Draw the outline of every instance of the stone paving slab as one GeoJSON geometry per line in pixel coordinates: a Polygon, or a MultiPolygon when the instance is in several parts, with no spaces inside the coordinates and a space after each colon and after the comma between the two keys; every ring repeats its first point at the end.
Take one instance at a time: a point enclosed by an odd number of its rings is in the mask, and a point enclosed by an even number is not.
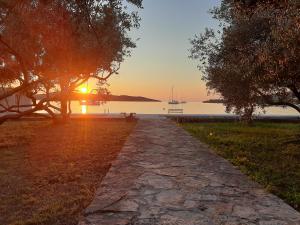
{"type": "Polygon", "coordinates": [[[145,119],[140,119],[135,130],[129,137],[117,159],[113,162],[112,166],[100,186],[91,205],[86,209],[84,218],[78,225],[187,225],[300,225],[300,214],[277,197],[264,191],[259,185],[251,181],[224,159],[216,155],[200,142],[174,123],[164,118],[145,119]]]}

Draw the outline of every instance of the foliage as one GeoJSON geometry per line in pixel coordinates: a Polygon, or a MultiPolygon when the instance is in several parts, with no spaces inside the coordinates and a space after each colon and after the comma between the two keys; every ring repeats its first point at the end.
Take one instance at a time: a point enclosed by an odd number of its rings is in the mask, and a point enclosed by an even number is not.
{"type": "Polygon", "coordinates": [[[250,118],[256,107],[264,107],[270,105],[279,105],[292,107],[300,113],[300,60],[300,12],[299,1],[245,1],[223,0],[221,6],[212,10],[213,17],[220,20],[222,31],[216,32],[210,29],[191,40],[192,45],[190,57],[200,61],[199,69],[204,73],[203,79],[207,81],[207,85],[209,89],[221,94],[222,98],[225,100],[228,111],[232,111],[250,118]]]}
{"type": "Polygon", "coordinates": [[[220,155],[228,160],[256,181],[260,183],[269,191],[275,194],[284,200],[296,209],[300,211],[300,154],[299,150],[300,146],[299,136],[300,132],[300,124],[284,123],[272,123],[262,122],[256,123],[252,126],[247,126],[240,123],[233,123],[228,122],[224,123],[186,123],[182,126],[202,141],[208,144],[220,155]]]}
{"type": "MultiPolygon", "coordinates": [[[[81,1],[75,0],[17,0],[9,1],[1,0],[0,6],[0,82],[2,89],[0,100],[19,92],[24,94],[31,99],[34,110],[28,110],[29,114],[42,109],[47,111],[51,116],[55,116],[52,110],[60,110],[65,117],[68,110],[66,105],[68,96],[74,89],[90,79],[95,79],[102,83],[106,81],[112,74],[116,73],[125,57],[130,55],[130,50],[136,46],[128,36],[128,31],[139,26],[139,18],[136,12],[130,12],[124,4],[125,0],[85,0],[81,1]],[[51,105],[50,92],[55,92],[61,99],[61,109],[51,105]],[[35,95],[42,92],[46,93],[48,97],[36,103],[35,95]]],[[[17,118],[27,114],[19,110],[20,105],[8,106],[0,105],[5,111],[15,113],[8,118],[17,118]]],[[[142,0],[130,0],[131,4],[141,7],[142,0]]]]}

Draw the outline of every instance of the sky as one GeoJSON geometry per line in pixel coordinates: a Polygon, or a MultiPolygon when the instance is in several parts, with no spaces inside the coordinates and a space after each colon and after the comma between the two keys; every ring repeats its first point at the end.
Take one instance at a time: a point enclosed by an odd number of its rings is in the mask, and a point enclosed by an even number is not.
{"type": "Polygon", "coordinates": [[[214,20],[208,12],[208,10],[220,4],[220,0],[144,0],[143,9],[139,10],[139,14],[142,20],[140,28],[130,34],[134,40],[139,39],[137,42],[137,48],[133,49],[131,57],[126,59],[122,64],[118,75],[113,76],[109,81],[110,85],[109,89],[112,94],[121,95],[123,94],[135,96],[142,96],[162,100],[169,100],[172,86],[174,86],[174,94],[177,99],[183,101],[202,101],[213,97],[207,96],[207,92],[205,84],[201,79],[201,73],[197,68],[197,62],[188,58],[189,53],[188,49],[191,48],[189,40],[195,35],[204,31],[205,27],[217,28],[219,22],[214,20]]]}

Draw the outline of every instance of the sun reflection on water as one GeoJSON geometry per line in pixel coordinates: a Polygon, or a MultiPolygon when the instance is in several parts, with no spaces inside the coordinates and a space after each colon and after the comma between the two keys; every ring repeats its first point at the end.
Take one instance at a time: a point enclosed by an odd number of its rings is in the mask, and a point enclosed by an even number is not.
{"type": "Polygon", "coordinates": [[[83,114],[87,114],[87,106],[85,105],[81,105],[81,113],[83,114]]]}

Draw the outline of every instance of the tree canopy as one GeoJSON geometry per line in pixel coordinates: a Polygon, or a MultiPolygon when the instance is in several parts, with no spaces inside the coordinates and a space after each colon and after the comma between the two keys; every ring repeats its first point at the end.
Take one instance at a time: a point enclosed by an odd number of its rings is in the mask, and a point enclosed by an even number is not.
{"type": "Polygon", "coordinates": [[[214,18],[220,20],[221,31],[215,31],[211,29],[207,29],[207,31],[191,40],[192,45],[190,58],[200,60],[199,69],[204,73],[203,78],[207,83],[208,88],[215,91],[220,94],[225,101],[228,111],[233,111],[244,116],[249,119],[256,108],[263,108],[270,105],[278,105],[292,107],[300,113],[300,6],[299,1],[295,0],[276,1],[232,0],[223,0],[220,7],[214,8],[211,12],[214,18]]]}
{"type": "Polygon", "coordinates": [[[65,118],[69,110],[67,104],[68,95],[77,87],[92,78],[104,83],[112,74],[117,73],[121,62],[130,54],[130,49],[134,48],[135,44],[128,35],[128,31],[139,26],[139,18],[136,12],[129,11],[126,5],[131,4],[142,8],[142,0],[122,0],[8,0],[0,0],[0,84],[2,88],[0,95],[0,101],[16,93],[22,93],[32,100],[31,108],[25,110],[19,105],[0,105],[0,112],[8,112],[12,113],[2,117],[2,121],[11,118],[18,118],[42,110],[47,111],[52,118],[56,116],[53,111],[59,110],[65,118]],[[55,93],[61,100],[61,108],[50,104],[54,97],[49,93],[55,93]],[[36,101],[36,93],[47,93],[44,99],[36,101]]]}

